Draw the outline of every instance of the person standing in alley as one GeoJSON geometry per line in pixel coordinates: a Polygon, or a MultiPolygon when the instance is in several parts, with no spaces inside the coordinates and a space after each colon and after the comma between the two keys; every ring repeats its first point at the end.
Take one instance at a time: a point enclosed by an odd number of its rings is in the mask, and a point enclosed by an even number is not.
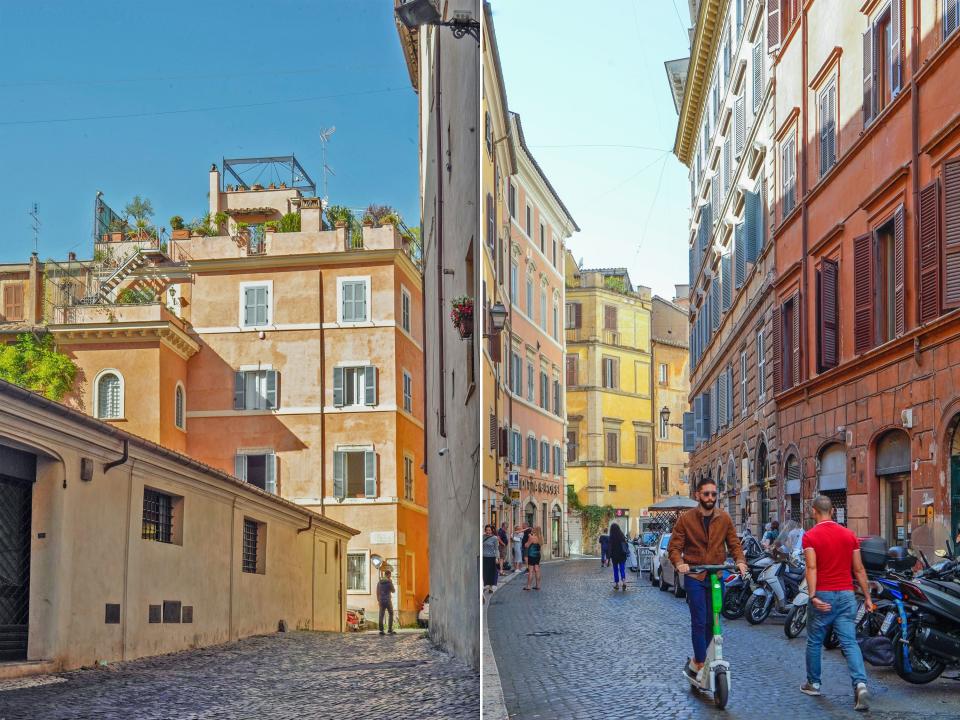
{"type": "Polygon", "coordinates": [[[525,543],[527,551],[528,577],[524,590],[530,590],[532,581],[536,581],[533,589],[539,591],[541,582],[540,566],[542,543],[542,534],[539,527],[535,527],[529,530],[529,534],[525,543]]]}
{"type": "Polygon", "coordinates": [[[522,546],[523,542],[523,530],[521,525],[516,525],[514,529],[514,533],[512,537],[513,557],[513,563],[515,571],[520,571],[523,567],[523,550],[522,546]]]}
{"type": "Polygon", "coordinates": [[[385,613],[389,614],[389,621],[388,630],[390,635],[396,634],[393,628],[394,618],[394,611],[392,601],[392,596],[395,590],[391,577],[392,573],[391,570],[387,569],[377,585],[377,598],[379,606],[379,634],[384,636],[384,617],[385,613]]]}
{"type": "Polygon", "coordinates": [[[502,542],[497,534],[496,534],[492,525],[488,524],[484,526],[484,535],[482,541],[482,570],[484,591],[492,593],[498,581],[498,571],[499,547],[502,542]]]}
{"type": "Polygon", "coordinates": [[[507,529],[508,526],[506,522],[503,522],[497,532],[497,534],[501,542],[499,549],[499,572],[502,576],[506,571],[506,568],[509,562],[509,556],[510,540],[507,529]]]}
{"type": "Polygon", "coordinates": [[[529,572],[528,551],[528,542],[532,529],[529,523],[524,523],[521,541],[522,564],[523,563],[525,567],[525,572],[529,572]]]}
{"type": "Polygon", "coordinates": [[[815,526],[803,534],[802,544],[806,561],[806,576],[810,605],[813,611],[809,620],[806,653],[807,682],[800,687],[803,694],[821,696],[821,651],[826,634],[832,625],[839,638],[854,688],[854,709],[860,711],[869,710],[869,697],[864,663],[855,630],[857,603],[852,580],[855,575],[863,595],[866,612],[874,611],[866,570],[862,562],[858,537],[851,531],[832,520],[832,503],[829,497],[821,495],[813,500],[811,511],[815,526]]]}
{"type": "Polygon", "coordinates": [[[625,564],[627,556],[627,551],[626,538],[620,527],[617,523],[613,523],[610,528],[608,542],[607,554],[613,567],[614,577],[614,590],[626,590],[625,571],[625,564]]]}
{"type": "Polygon", "coordinates": [[[607,567],[610,557],[609,553],[610,543],[610,537],[608,533],[605,533],[599,536],[598,540],[601,552],[601,567],[607,567]]]}

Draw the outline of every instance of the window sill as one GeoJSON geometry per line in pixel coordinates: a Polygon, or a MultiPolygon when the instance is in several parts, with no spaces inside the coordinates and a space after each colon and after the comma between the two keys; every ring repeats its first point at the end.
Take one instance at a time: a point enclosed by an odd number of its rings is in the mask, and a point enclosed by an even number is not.
{"type": "Polygon", "coordinates": [[[260,331],[275,330],[276,326],[272,323],[268,323],[263,325],[253,325],[249,326],[245,325],[239,325],[238,327],[241,332],[255,332],[260,331]]]}
{"type": "Polygon", "coordinates": [[[127,418],[123,417],[110,418],[104,417],[95,418],[101,421],[108,422],[128,422],[127,418]]]}

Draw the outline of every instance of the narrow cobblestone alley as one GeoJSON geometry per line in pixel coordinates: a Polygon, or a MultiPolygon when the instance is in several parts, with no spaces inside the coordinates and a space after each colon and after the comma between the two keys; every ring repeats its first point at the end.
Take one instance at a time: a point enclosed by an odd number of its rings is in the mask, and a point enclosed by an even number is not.
{"type": "MultiPolygon", "coordinates": [[[[680,672],[690,652],[689,616],[685,602],[652,587],[645,578],[631,584],[627,593],[613,593],[610,569],[601,570],[596,559],[544,565],[542,592],[523,592],[521,577],[498,590],[489,603],[488,626],[510,718],[534,719],[683,718],[849,718],[865,716],[852,710],[852,692],[840,650],[823,653],[824,697],[807,697],[797,690],[804,679],[805,634],[791,642],[784,636],[782,619],[773,616],[760,626],[750,626],[744,619],[724,623],[724,656],[731,661],[732,688],[726,714],[715,710],[711,697],[692,691],[680,672]]],[[[943,678],[926,686],[912,686],[899,679],[892,670],[868,667],[872,704],[871,719],[893,720],[958,718],[960,681],[943,678]]]]}
{"type": "Polygon", "coordinates": [[[343,635],[322,633],[292,632],[284,634],[250,638],[236,643],[40,678],[36,685],[22,681],[0,681],[0,720],[231,720],[235,718],[274,720],[349,718],[357,720],[383,720],[400,717],[441,720],[467,718],[474,720],[479,716],[479,678],[475,671],[433,648],[420,632],[383,638],[374,633],[343,635]]]}

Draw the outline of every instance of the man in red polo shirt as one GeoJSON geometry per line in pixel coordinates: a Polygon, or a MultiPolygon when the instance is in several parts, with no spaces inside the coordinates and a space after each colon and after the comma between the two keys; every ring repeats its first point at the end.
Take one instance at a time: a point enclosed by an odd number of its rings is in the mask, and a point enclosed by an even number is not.
{"type": "Polygon", "coordinates": [[[832,625],[837,632],[854,686],[855,710],[864,711],[869,710],[869,700],[864,663],[855,635],[855,622],[857,603],[853,587],[854,574],[864,596],[867,612],[875,609],[870,595],[867,575],[861,559],[858,539],[853,532],[833,521],[831,499],[822,495],[813,500],[811,513],[816,525],[804,534],[802,541],[806,562],[806,578],[812,611],[809,615],[806,655],[807,682],[801,686],[801,692],[819,697],[821,684],[821,654],[824,638],[832,625]]]}

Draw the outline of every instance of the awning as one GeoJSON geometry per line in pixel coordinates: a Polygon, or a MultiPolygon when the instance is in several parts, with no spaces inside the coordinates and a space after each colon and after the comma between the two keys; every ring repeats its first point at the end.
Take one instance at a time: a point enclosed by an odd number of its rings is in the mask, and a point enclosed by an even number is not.
{"type": "Polygon", "coordinates": [[[685,496],[676,495],[649,506],[649,510],[677,510],[693,508],[698,505],[697,501],[685,496]]]}

